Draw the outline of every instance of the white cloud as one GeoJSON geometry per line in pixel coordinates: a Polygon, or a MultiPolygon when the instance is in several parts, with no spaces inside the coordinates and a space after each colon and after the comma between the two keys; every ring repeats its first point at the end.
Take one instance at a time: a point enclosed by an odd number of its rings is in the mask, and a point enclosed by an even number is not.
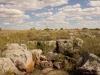
{"type": "MultiPolygon", "coordinates": [[[[58,6],[64,4],[68,4],[68,0],[58,0],[60,1],[56,0],[40,0],[42,1],[36,0],[0,0],[0,2],[3,2],[5,4],[0,4],[0,19],[3,19],[5,23],[3,24],[9,24],[22,23],[24,19],[29,19],[29,15],[25,15],[25,13],[23,12],[30,10],[34,10],[41,9],[47,6],[53,6],[51,7],[58,6]]],[[[47,12],[49,13],[46,12],[44,13],[36,14],[36,16],[41,17],[47,16],[51,16],[52,14],[52,12],[47,12]]]]}
{"type": "Polygon", "coordinates": [[[96,1],[91,1],[90,0],[89,5],[94,6],[100,6],[100,0],[94,0],[96,1]]]}
{"type": "Polygon", "coordinates": [[[82,6],[79,4],[75,4],[77,5],[67,6],[57,9],[60,10],[67,10],[71,9],[80,8],[82,6]]]}
{"type": "Polygon", "coordinates": [[[86,19],[92,19],[92,17],[86,17],[86,19]]]}
{"type": "Polygon", "coordinates": [[[53,6],[58,6],[64,4],[68,4],[68,0],[58,0],[60,1],[56,0],[41,0],[43,1],[35,0],[14,0],[16,1],[12,0],[0,0],[0,2],[11,3],[13,4],[8,4],[4,6],[6,7],[15,9],[26,10],[31,10],[42,9],[43,7],[50,6],[55,7],[53,6]]]}
{"type": "Polygon", "coordinates": [[[49,24],[51,23],[52,26],[52,24],[59,27],[63,27],[76,28],[81,28],[86,27],[90,28],[95,27],[100,27],[99,24],[100,22],[94,21],[93,22],[92,17],[99,17],[100,15],[100,7],[96,7],[86,8],[82,9],[80,4],[75,4],[77,5],[70,6],[66,6],[62,8],[57,9],[60,11],[55,14],[47,18],[45,21],[46,22],[49,24]],[[70,25],[70,24],[69,20],[73,21],[74,20],[78,22],[76,26],[76,23],[74,26],[70,25]]]}
{"type": "Polygon", "coordinates": [[[78,3],[77,5],[69,6],[64,7],[59,9],[64,15],[65,13],[65,16],[74,16],[87,17],[100,16],[100,7],[96,7],[86,8],[82,9],[78,3]]]}
{"type": "Polygon", "coordinates": [[[83,27],[90,28],[100,28],[100,24],[99,26],[100,22],[100,20],[94,20],[96,21],[90,20],[82,20],[84,21],[79,21],[78,23],[73,26],[76,28],[85,28],[83,27]]]}
{"type": "Polygon", "coordinates": [[[30,17],[29,16],[24,14],[24,12],[16,9],[11,9],[5,8],[1,5],[2,8],[0,8],[0,19],[3,19],[5,23],[3,24],[9,24],[22,23],[24,19],[29,19],[30,17]]]}
{"type": "Polygon", "coordinates": [[[33,13],[35,16],[40,17],[50,16],[54,13],[50,12],[44,12],[42,13],[36,13],[38,14],[33,13]]]}
{"type": "Polygon", "coordinates": [[[78,16],[74,16],[76,17],[66,18],[66,20],[83,20],[85,18],[78,16]]]}

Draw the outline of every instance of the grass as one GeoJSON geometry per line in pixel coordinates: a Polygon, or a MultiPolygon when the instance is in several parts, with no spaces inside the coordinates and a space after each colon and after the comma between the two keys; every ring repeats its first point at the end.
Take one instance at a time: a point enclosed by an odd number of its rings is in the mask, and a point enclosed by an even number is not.
{"type": "Polygon", "coordinates": [[[43,50],[45,54],[47,51],[48,50],[50,50],[50,47],[48,47],[48,43],[40,42],[41,41],[57,40],[58,39],[67,39],[71,37],[68,35],[68,34],[72,32],[76,35],[75,36],[80,38],[84,40],[84,46],[83,44],[82,48],[78,48],[82,51],[80,52],[87,51],[91,52],[93,53],[99,56],[100,56],[100,50],[99,52],[100,46],[100,37],[99,39],[100,35],[100,30],[87,30],[89,31],[85,30],[47,30],[49,31],[45,30],[18,30],[20,31],[16,30],[0,30],[0,50],[3,50],[6,44],[9,43],[17,43],[21,44],[22,43],[27,45],[28,49],[32,49],[39,48],[43,50]],[[97,36],[95,37],[97,38],[91,38],[90,36],[86,35],[88,36],[83,35],[85,34],[81,35],[80,33],[89,33],[89,32],[93,35],[97,36]],[[26,43],[29,41],[37,41],[41,44],[37,46],[37,44],[35,43],[26,43]]]}
{"type": "MultiPolygon", "coordinates": [[[[44,54],[48,52],[48,51],[52,51],[52,46],[50,47],[46,41],[61,39],[68,39],[70,38],[69,33],[74,33],[74,36],[79,38],[83,39],[84,43],[82,47],[78,47],[79,51],[80,51],[80,55],[81,55],[85,52],[89,52],[95,54],[100,57],[100,30],[87,30],[89,31],[85,30],[18,30],[20,31],[14,30],[0,30],[0,50],[4,50],[6,49],[5,46],[7,43],[13,43],[26,44],[29,50],[36,49],[36,48],[41,49],[43,50],[44,54]],[[95,35],[96,37],[94,38],[90,36],[92,36],[95,35]],[[32,41],[33,42],[28,42],[28,41],[32,41]],[[85,34],[80,34],[83,33],[85,34]],[[38,42],[35,42],[36,41],[38,42]]],[[[69,62],[67,63],[65,63],[64,69],[67,71],[72,71],[74,66],[73,63],[69,62]]],[[[58,61],[62,61],[61,62],[66,58],[62,55],[60,54],[56,57],[54,58],[58,61]]],[[[76,56],[74,57],[77,57],[77,53],[76,56]]],[[[37,75],[39,75],[38,73],[37,75]]]]}

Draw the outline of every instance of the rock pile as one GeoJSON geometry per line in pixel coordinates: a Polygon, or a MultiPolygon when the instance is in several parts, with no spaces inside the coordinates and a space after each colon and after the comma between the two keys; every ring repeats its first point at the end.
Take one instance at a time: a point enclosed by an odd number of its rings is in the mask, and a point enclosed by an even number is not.
{"type": "MultiPolygon", "coordinates": [[[[5,47],[5,50],[3,50],[2,55],[2,57],[0,59],[0,71],[1,75],[3,75],[8,71],[13,72],[15,74],[20,75],[24,75],[28,73],[33,72],[34,69],[38,69],[42,70],[47,68],[51,68],[51,69],[55,68],[56,69],[60,69],[64,67],[65,66],[61,66],[65,64],[62,62],[66,62],[64,63],[68,62],[72,62],[75,64],[74,60],[73,62],[72,60],[70,56],[73,54],[74,54],[75,50],[74,52],[74,45],[73,47],[74,43],[72,42],[75,42],[71,39],[66,39],[68,40],[64,39],[63,40],[61,39],[56,41],[47,41],[45,43],[46,45],[47,43],[48,42],[48,47],[54,47],[51,49],[54,49],[50,52],[47,52],[44,56],[42,53],[44,52],[40,49],[28,50],[26,45],[24,44],[20,44],[20,45],[16,43],[7,44],[5,47]],[[67,60],[65,61],[67,62],[64,61],[67,60]]],[[[83,42],[83,40],[79,39],[74,39],[76,40],[76,44],[79,46],[82,46],[83,42]]],[[[37,43],[36,40],[35,43],[37,43]]]]}

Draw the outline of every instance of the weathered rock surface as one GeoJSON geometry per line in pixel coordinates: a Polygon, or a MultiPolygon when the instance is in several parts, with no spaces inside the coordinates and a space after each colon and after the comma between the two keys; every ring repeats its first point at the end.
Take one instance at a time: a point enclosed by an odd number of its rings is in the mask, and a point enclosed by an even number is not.
{"type": "Polygon", "coordinates": [[[31,50],[33,60],[35,61],[35,64],[39,64],[40,62],[40,58],[43,51],[40,49],[33,49],[35,50],[31,50]]]}
{"type": "Polygon", "coordinates": [[[73,53],[73,40],[67,39],[69,40],[63,39],[59,40],[57,40],[57,49],[56,49],[58,53],[66,54],[67,55],[73,53]]]}
{"type": "Polygon", "coordinates": [[[37,44],[38,48],[39,47],[43,46],[47,48],[47,52],[52,51],[53,52],[56,48],[56,41],[52,41],[54,40],[50,41],[38,41],[37,44]]]}
{"type": "Polygon", "coordinates": [[[17,66],[20,70],[25,69],[27,73],[28,72],[31,72],[34,68],[34,62],[32,58],[32,54],[29,50],[28,52],[26,45],[22,44],[21,47],[19,44],[13,43],[11,44],[7,44],[6,47],[7,49],[6,50],[2,52],[2,56],[6,57],[11,59],[16,66],[17,64],[17,66]],[[22,64],[21,65],[21,66],[18,65],[22,64]]]}
{"type": "Polygon", "coordinates": [[[46,74],[47,73],[53,70],[53,68],[46,68],[42,70],[42,73],[46,74]]]}
{"type": "Polygon", "coordinates": [[[89,54],[90,53],[85,53],[83,57],[78,61],[76,65],[76,70],[79,71],[77,72],[81,74],[86,73],[90,75],[99,75],[100,73],[100,59],[95,55],[91,53],[89,54]]]}
{"type": "Polygon", "coordinates": [[[20,72],[15,65],[11,60],[10,58],[0,58],[0,75],[4,75],[8,72],[11,71],[9,72],[13,72],[18,75],[24,75],[26,73],[24,72],[20,72]]]}
{"type": "Polygon", "coordinates": [[[48,68],[52,68],[53,67],[53,63],[50,61],[41,61],[39,66],[40,66],[41,69],[48,68]]]}
{"type": "Polygon", "coordinates": [[[53,65],[54,68],[60,69],[61,67],[62,62],[54,62],[53,65]]]}
{"type": "Polygon", "coordinates": [[[49,52],[47,52],[46,56],[48,61],[56,60],[53,58],[58,55],[56,54],[58,53],[49,52]]]}
{"type": "Polygon", "coordinates": [[[42,73],[45,75],[69,75],[67,72],[59,70],[55,70],[52,68],[46,68],[42,70],[42,73]]]}
{"type": "Polygon", "coordinates": [[[82,39],[78,38],[77,37],[74,41],[74,47],[82,47],[84,42],[82,39]]]}
{"type": "Polygon", "coordinates": [[[46,74],[49,75],[69,75],[67,72],[59,70],[56,70],[52,71],[46,74]]]}

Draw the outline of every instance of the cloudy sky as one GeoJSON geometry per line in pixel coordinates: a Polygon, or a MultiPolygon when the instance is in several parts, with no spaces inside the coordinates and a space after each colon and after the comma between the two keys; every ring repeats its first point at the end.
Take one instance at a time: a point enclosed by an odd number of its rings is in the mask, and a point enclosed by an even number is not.
{"type": "Polygon", "coordinates": [[[35,27],[37,29],[43,29],[47,27],[48,27],[52,29],[58,28],[56,29],[64,28],[68,29],[77,28],[81,28],[85,27],[90,28],[100,28],[100,0],[0,0],[0,27],[3,29],[29,29],[33,27],[35,27]]]}

